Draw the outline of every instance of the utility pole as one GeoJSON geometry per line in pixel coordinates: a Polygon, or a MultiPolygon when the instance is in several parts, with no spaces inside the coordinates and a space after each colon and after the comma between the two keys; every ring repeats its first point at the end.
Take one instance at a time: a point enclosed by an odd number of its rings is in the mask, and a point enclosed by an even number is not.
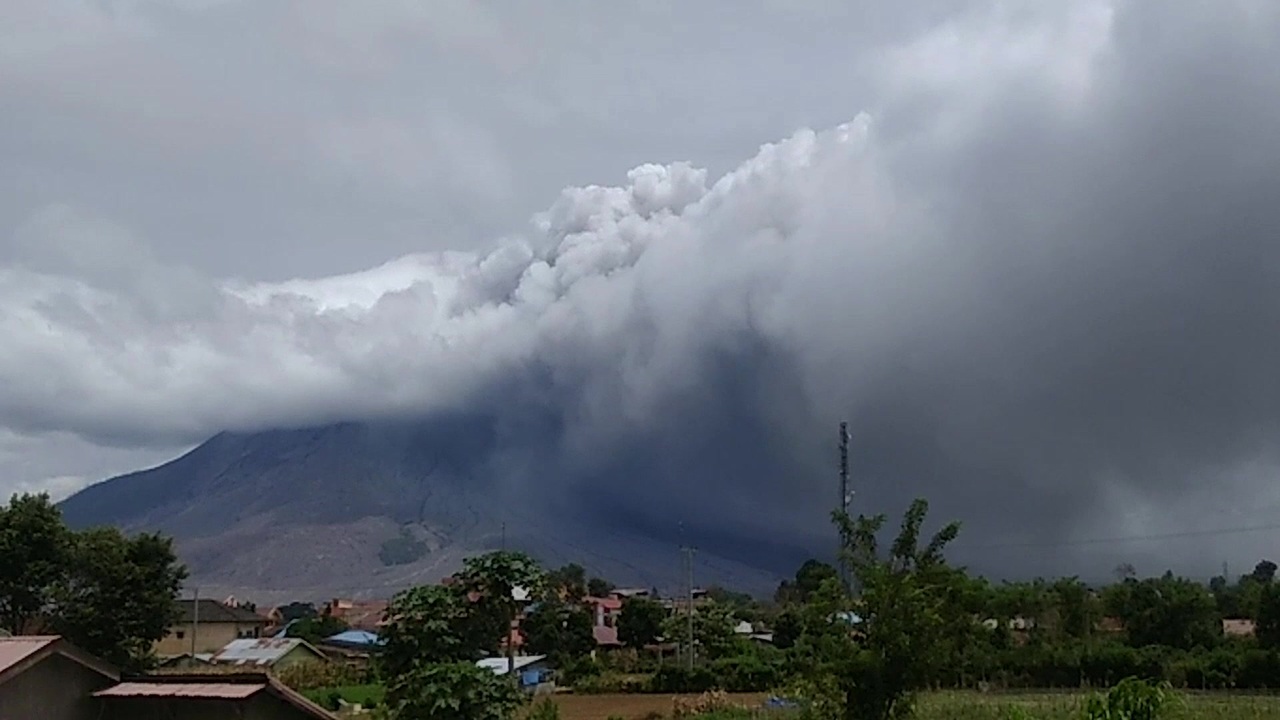
{"type": "Polygon", "coordinates": [[[689,670],[693,670],[695,657],[694,648],[694,626],[693,603],[694,596],[693,579],[693,559],[696,549],[688,546],[682,546],[681,551],[684,558],[684,571],[686,582],[687,622],[687,643],[686,662],[689,670]]]}
{"type": "MultiPolygon", "coordinates": [[[[847,422],[842,421],[839,425],[839,464],[840,487],[839,507],[841,512],[847,515],[849,510],[851,495],[849,488],[849,435],[847,422]]],[[[838,560],[841,578],[847,592],[852,590],[852,584],[849,567],[845,556],[844,539],[842,534],[839,539],[838,554],[838,560]]]]}
{"type": "Polygon", "coordinates": [[[194,662],[197,650],[197,643],[199,616],[199,594],[198,587],[193,587],[193,618],[192,627],[191,650],[191,655],[194,662]]]}
{"type": "Polygon", "coordinates": [[[504,521],[501,525],[501,550],[505,552],[507,548],[506,541],[506,522],[504,521]]]}

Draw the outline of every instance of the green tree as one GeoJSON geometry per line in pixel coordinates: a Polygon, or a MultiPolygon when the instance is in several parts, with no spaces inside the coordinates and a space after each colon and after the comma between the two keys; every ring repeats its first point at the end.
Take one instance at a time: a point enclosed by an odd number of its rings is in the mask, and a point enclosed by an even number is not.
{"type": "Polygon", "coordinates": [[[521,626],[527,648],[534,653],[549,656],[556,665],[563,665],[568,661],[588,655],[595,647],[592,618],[584,608],[576,604],[565,603],[556,598],[542,602],[523,619],[521,626]]]}
{"type": "Polygon", "coordinates": [[[839,572],[834,566],[814,559],[808,559],[796,572],[793,581],[783,581],[775,594],[775,601],[780,604],[799,603],[809,602],[810,597],[829,579],[839,579],[839,572]]]}
{"type": "Polygon", "coordinates": [[[1268,584],[1274,581],[1277,573],[1277,564],[1269,560],[1264,559],[1257,563],[1251,574],[1253,579],[1262,584],[1268,584]]]}
{"type": "Polygon", "coordinates": [[[606,580],[598,577],[593,577],[588,582],[587,588],[589,596],[596,597],[606,597],[616,588],[613,584],[606,580]]]}
{"type": "Polygon", "coordinates": [[[129,671],[144,670],[153,662],[152,647],[179,618],[175,600],[186,576],[186,569],[178,563],[170,540],[157,534],[143,534],[130,538],[114,528],[98,528],[75,535],[71,548],[69,565],[54,594],[54,603],[50,615],[53,630],[83,649],[129,671]]]}
{"type": "MultiPolygon", "coordinates": [[[[534,559],[523,553],[511,551],[498,551],[466,559],[462,572],[458,575],[459,587],[468,593],[481,622],[475,626],[482,630],[497,629],[499,641],[506,639],[520,612],[522,600],[515,596],[521,592],[527,597],[541,596],[545,582],[545,573],[534,559]]],[[[514,671],[514,645],[507,642],[508,670],[514,671]]]]}
{"type": "MultiPolygon", "coordinates": [[[[854,629],[860,638],[855,648],[839,644],[840,655],[825,658],[843,697],[843,716],[849,720],[883,720],[910,715],[914,692],[926,686],[947,658],[935,650],[944,643],[948,620],[954,611],[948,604],[958,575],[947,566],[942,552],[959,532],[958,522],[946,525],[921,546],[921,529],[929,507],[925,500],[915,500],[905,514],[897,536],[886,552],[881,548],[878,537],[886,521],[886,515],[853,518],[839,511],[834,516],[843,540],[844,552],[861,589],[854,629]]],[[[834,608],[841,598],[834,593],[835,583],[825,584],[834,608]]]]}
{"type": "Polygon", "coordinates": [[[386,701],[396,720],[510,720],[524,702],[522,694],[514,684],[506,681],[488,669],[478,667],[472,662],[422,664],[408,672],[391,677],[388,684],[386,701]]]}
{"type": "Polygon", "coordinates": [[[389,604],[386,622],[379,633],[385,644],[379,656],[383,677],[395,678],[411,674],[419,665],[473,662],[484,654],[489,648],[468,629],[471,624],[472,605],[464,593],[453,587],[437,586],[419,586],[398,593],[389,604]]]}
{"type": "Polygon", "coordinates": [[[558,591],[566,599],[572,601],[581,600],[588,592],[585,568],[575,563],[569,563],[547,574],[547,582],[551,589],[558,591]]]}
{"type": "MultiPolygon", "coordinates": [[[[737,647],[737,638],[734,632],[735,621],[730,609],[716,603],[708,603],[694,609],[693,617],[693,638],[695,655],[704,660],[714,660],[732,653],[737,647]]],[[[688,639],[689,619],[687,613],[674,613],[667,618],[664,625],[664,636],[679,643],[685,652],[689,652],[688,639]]]]}
{"type": "Polygon", "coordinates": [[[287,628],[286,637],[303,639],[312,644],[317,644],[322,640],[350,629],[348,624],[339,619],[327,614],[320,614],[309,617],[299,619],[287,628]]]}
{"type": "Polygon", "coordinates": [[[1269,649],[1280,648],[1280,585],[1273,583],[1268,583],[1263,589],[1260,595],[1256,620],[1255,636],[1260,646],[1269,649]]]}
{"type": "Polygon", "coordinates": [[[664,622],[668,614],[666,609],[659,603],[650,599],[641,597],[628,597],[623,600],[620,616],[617,621],[618,639],[630,648],[640,648],[655,643],[661,635],[664,622]]]}
{"type": "Polygon", "coordinates": [[[1068,638],[1081,639],[1089,637],[1101,616],[1101,609],[1098,601],[1092,592],[1076,577],[1058,579],[1049,587],[1057,617],[1057,628],[1060,634],[1068,638]]]}
{"type": "Polygon", "coordinates": [[[33,630],[43,613],[49,609],[57,586],[63,581],[70,558],[73,537],[64,524],[59,510],[51,503],[48,494],[36,495],[13,495],[7,507],[0,507],[0,627],[12,634],[19,634],[33,630]]]}
{"type": "Polygon", "coordinates": [[[1198,583],[1166,573],[1164,577],[1125,582],[1111,586],[1104,591],[1104,601],[1109,611],[1123,620],[1129,644],[1136,647],[1159,645],[1186,650],[1213,645],[1221,635],[1221,623],[1215,600],[1206,587],[1198,583]]]}

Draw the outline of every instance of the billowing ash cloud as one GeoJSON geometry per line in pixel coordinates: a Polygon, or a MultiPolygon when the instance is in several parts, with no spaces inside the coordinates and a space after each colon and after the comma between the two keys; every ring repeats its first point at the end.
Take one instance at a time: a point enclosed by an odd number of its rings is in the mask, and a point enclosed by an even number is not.
{"type": "Polygon", "coordinates": [[[685,163],[639,166],[621,187],[570,188],[523,234],[505,239],[492,252],[416,255],[351,276],[273,284],[204,281],[132,251],[129,236],[65,209],[49,209],[22,230],[25,264],[0,271],[0,418],[19,432],[66,431],[109,443],[195,442],[213,431],[464,410],[498,417],[510,483],[540,482],[565,503],[588,499],[616,511],[619,524],[672,533],[677,519],[711,540],[818,546],[835,493],[835,423],[851,422],[859,507],[896,510],[912,495],[932,498],[938,514],[969,524],[963,560],[993,573],[1063,570],[1102,573],[1117,559],[1207,571],[1209,562],[1265,552],[1266,536],[1200,537],[1191,542],[1071,545],[1075,539],[1257,525],[1275,505],[1276,427],[1280,417],[1280,134],[1280,9],[1266,2],[1076,4],[1052,17],[967,16],[884,56],[867,110],[839,128],[797,132],[717,179],[685,163]]]}

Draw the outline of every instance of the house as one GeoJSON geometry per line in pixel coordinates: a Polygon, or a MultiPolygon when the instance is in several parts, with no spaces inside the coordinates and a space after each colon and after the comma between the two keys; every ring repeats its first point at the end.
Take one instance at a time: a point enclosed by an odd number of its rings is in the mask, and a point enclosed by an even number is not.
{"type": "Polygon", "coordinates": [[[385,642],[377,634],[359,630],[349,630],[331,636],[320,641],[319,649],[332,660],[340,660],[350,663],[367,663],[371,655],[377,652],[385,642]]]}
{"type": "Polygon", "coordinates": [[[202,600],[178,600],[179,619],[166,636],[155,644],[154,651],[161,658],[184,654],[214,653],[235,639],[262,637],[268,622],[267,618],[249,610],[225,605],[218,601],[202,600]]]}
{"type": "Polygon", "coordinates": [[[1244,638],[1250,638],[1255,636],[1256,630],[1256,624],[1254,620],[1250,619],[1233,619],[1222,619],[1222,629],[1223,635],[1227,637],[1244,638]]]}
{"type": "Polygon", "coordinates": [[[593,626],[598,627],[616,627],[616,622],[622,611],[623,599],[616,596],[608,597],[586,597],[583,601],[592,613],[593,617],[593,626]]]}
{"type": "Polygon", "coordinates": [[[351,629],[372,632],[376,632],[383,623],[384,617],[389,606],[389,602],[385,600],[358,600],[334,598],[321,609],[321,614],[327,615],[343,622],[351,629]]]}
{"type": "Polygon", "coordinates": [[[260,672],[210,675],[161,675],[130,678],[114,686],[96,691],[92,695],[101,705],[100,720],[203,720],[245,718],[256,720],[334,720],[335,716],[275,680],[268,674],[260,672]]]}
{"type": "Polygon", "coordinates": [[[552,669],[546,656],[540,655],[533,656],[517,656],[513,658],[499,657],[485,658],[476,662],[478,667],[489,669],[498,675],[507,675],[512,668],[519,675],[521,688],[532,692],[547,683],[552,669]]]}
{"type": "Polygon", "coordinates": [[[215,665],[230,665],[253,666],[276,670],[308,662],[325,662],[328,658],[316,648],[300,638],[246,638],[230,642],[211,657],[210,662],[215,665]]]}
{"type": "Polygon", "coordinates": [[[4,720],[24,720],[28,718],[44,720],[100,720],[99,706],[92,698],[92,693],[114,685],[119,679],[118,671],[105,662],[77,648],[57,636],[20,636],[0,638],[0,717],[4,720]]]}

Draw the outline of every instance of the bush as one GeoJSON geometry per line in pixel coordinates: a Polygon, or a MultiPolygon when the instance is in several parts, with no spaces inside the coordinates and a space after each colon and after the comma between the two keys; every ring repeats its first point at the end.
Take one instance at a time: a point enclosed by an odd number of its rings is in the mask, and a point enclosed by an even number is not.
{"type": "Polygon", "coordinates": [[[668,665],[661,668],[652,676],[649,686],[651,692],[676,694],[689,693],[701,693],[720,688],[720,683],[716,675],[707,667],[696,667],[691,670],[681,666],[668,665]]]}
{"type": "Polygon", "coordinates": [[[646,675],[625,675],[617,673],[603,672],[599,674],[587,676],[578,680],[573,686],[574,691],[580,694],[637,694],[649,692],[651,685],[651,678],[646,675]]]}
{"type": "Polygon", "coordinates": [[[334,662],[307,662],[285,667],[276,673],[276,677],[285,685],[295,690],[302,691],[323,688],[364,685],[371,683],[375,678],[371,667],[334,662]]]}
{"type": "Polygon", "coordinates": [[[559,707],[554,701],[549,698],[544,698],[533,705],[528,714],[526,720],[560,720],[560,714],[559,707]]]}
{"type": "Polygon", "coordinates": [[[717,660],[711,666],[711,671],[718,680],[719,687],[731,692],[761,692],[771,690],[779,686],[784,680],[784,666],[780,660],[768,661],[756,656],[748,655],[717,660]]]}

